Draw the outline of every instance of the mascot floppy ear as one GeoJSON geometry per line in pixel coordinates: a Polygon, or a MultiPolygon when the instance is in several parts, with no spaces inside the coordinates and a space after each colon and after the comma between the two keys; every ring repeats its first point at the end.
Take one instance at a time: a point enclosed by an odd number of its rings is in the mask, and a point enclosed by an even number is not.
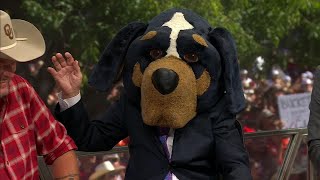
{"type": "Polygon", "coordinates": [[[237,113],[244,109],[245,105],[245,100],[241,82],[240,75],[239,65],[237,59],[237,55],[235,43],[230,33],[226,29],[222,28],[214,28],[209,34],[210,41],[213,45],[219,52],[221,58],[223,78],[225,88],[228,102],[229,106],[228,108],[231,113],[237,113]]]}
{"type": "Polygon", "coordinates": [[[96,64],[92,73],[89,80],[89,84],[95,88],[100,91],[109,91],[114,83],[121,78],[122,70],[125,63],[125,59],[127,50],[132,41],[137,37],[142,34],[143,34],[147,27],[147,25],[143,23],[136,22],[132,22],[121,29],[111,41],[105,49],[102,55],[99,60],[98,64],[96,64]]]}

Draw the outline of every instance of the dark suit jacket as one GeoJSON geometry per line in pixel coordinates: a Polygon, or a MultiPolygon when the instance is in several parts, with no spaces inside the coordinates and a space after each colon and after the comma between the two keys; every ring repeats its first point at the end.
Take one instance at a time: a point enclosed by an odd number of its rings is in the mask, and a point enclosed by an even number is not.
{"type": "Polygon", "coordinates": [[[240,179],[242,180],[251,179],[248,156],[243,144],[243,140],[241,132],[236,127],[235,115],[231,114],[226,111],[226,102],[225,97],[222,97],[211,112],[202,113],[193,119],[184,127],[175,131],[171,163],[167,159],[161,144],[156,134],[156,128],[145,125],[142,120],[140,108],[129,101],[124,93],[119,101],[111,106],[101,120],[89,121],[87,114],[81,101],[72,107],[61,113],[56,113],[57,117],[66,127],[69,135],[73,138],[81,151],[102,151],[109,150],[115,146],[118,141],[130,135],[130,141],[129,149],[130,153],[130,158],[126,173],[126,179],[131,180],[140,180],[144,179],[157,180],[163,180],[170,169],[180,180],[190,179],[197,180],[218,179],[218,174],[221,173],[225,179],[240,179]]]}
{"type": "Polygon", "coordinates": [[[318,67],[314,76],[314,80],[313,89],[311,97],[311,101],[309,107],[310,111],[310,115],[308,125],[308,140],[309,154],[310,158],[314,165],[316,165],[319,169],[320,165],[320,67],[318,67]]]}

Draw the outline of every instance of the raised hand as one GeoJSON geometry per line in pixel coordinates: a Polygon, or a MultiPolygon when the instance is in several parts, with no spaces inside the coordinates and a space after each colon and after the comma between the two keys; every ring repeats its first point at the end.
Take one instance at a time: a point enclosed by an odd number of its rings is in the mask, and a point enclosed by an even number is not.
{"type": "Polygon", "coordinates": [[[55,80],[56,83],[60,88],[62,92],[62,98],[65,99],[73,97],[77,95],[80,91],[81,84],[82,80],[82,75],[78,61],[74,59],[72,55],[68,52],[65,52],[65,58],[62,54],[58,53],[54,56],[51,59],[54,65],[54,68],[50,67],[48,67],[48,72],[52,75],[55,80]]]}

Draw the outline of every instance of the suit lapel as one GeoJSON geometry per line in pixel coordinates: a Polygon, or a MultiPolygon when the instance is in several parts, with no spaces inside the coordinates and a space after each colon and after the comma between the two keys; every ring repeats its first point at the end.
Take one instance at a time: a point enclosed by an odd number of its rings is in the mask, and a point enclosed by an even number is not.
{"type": "Polygon", "coordinates": [[[162,158],[164,157],[167,158],[166,155],[166,154],[160,141],[157,133],[157,128],[155,127],[149,126],[145,124],[144,123],[144,127],[147,131],[149,135],[150,133],[150,136],[154,149],[157,153],[154,153],[158,156],[162,158]]]}

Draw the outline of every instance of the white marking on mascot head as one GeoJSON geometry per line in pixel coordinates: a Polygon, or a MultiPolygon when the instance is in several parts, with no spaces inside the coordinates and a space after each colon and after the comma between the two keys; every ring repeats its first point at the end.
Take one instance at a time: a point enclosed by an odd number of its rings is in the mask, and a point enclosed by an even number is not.
{"type": "Polygon", "coordinates": [[[180,12],[176,12],[170,20],[162,25],[162,26],[166,26],[170,28],[171,28],[170,41],[170,45],[168,49],[167,48],[167,53],[166,57],[169,56],[175,56],[179,58],[181,58],[178,53],[177,50],[177,45],[176,41],[181,30],[186,30],[195,28],[184,18],[184,15],[180,12]]]}

